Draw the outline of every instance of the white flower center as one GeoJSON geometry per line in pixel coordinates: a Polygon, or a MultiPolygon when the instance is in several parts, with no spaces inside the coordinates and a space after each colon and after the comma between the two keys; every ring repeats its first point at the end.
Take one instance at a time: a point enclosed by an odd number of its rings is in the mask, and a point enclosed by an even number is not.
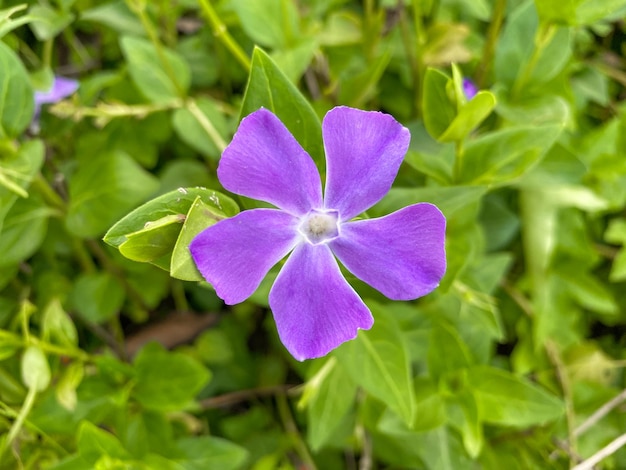
{"type": "Polygon", "coordinates": [[[333,210],[325,211],[312,210],[302,218],[298,231],[306,238],[308,242],[314,245],[320,244],[331,240],[339,236],[339,228],[337,223],[338,219],[338,212],[333,210]]]}

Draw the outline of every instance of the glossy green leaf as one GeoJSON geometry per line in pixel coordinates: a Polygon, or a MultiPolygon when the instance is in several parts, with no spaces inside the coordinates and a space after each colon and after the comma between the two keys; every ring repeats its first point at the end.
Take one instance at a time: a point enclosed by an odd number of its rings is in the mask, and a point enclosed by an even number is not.
{"type": "Polygon", "coordinates": [[[12,138],[21,134],[30,124],[34,111],[34,91],[32,87],[26,70],[16,54],[7,45],[0,41],[0,90],[3,90],[0,94],[0,139],[4,137],[12,138]]]}
{"type": "Polygon", "coordinates": [[[84,161],[77,171],[72,175],[69,185],[70,199],[66,224],[69,231],[78,236],[87,238],[99,236],[117,219],[144,200],[158,188],[158,180],[142,168],[128,155],[119,151],[114,151],[96,155],[89,159],[84,161]]]}
{"type": "Polygon", "coordinates": [[[164,350],[162,346],[155,343],[148,343],[137,355],[134,362],[136,373],[136,384],[132,391],[132,396],[146,408],[163,411],[174,411],[189,405],[201,389],[209,380],[211,375],[207,369],[194,359],[181,353],[174,353],[164,350]],[[165,376],[169,380],[162,380],[165,376]]]}
{"type": "Polygon", "coordinates": [[[560,418],[564,412],[564,406],[561,400],[528,381],[504,370],[486,366],[476,366],[468,371],[468,384],[475,396],[477,401],[481,418],[486,422],[506,426],[524,427],[538,425],[542,425],[560,418]]]}
{"type": "Polygon", "coordinates": [[[114,247],[118,247],[127,240],[127,235],[142,230],[146,224],[168,216],[185,217],[196,198],[200,197],[203,203],[212,208],[214,212],[223,214],[230,217],[236,214],[239,210],[235,202],[228,197],[216,191],[199,187],[194,188],[181,188],[162,195],[146,203],[129,213],[110,228],[103,238],[105,242],[114,247]]]}
{"type": "Polygon", "coordinates": [[[181,233],[177,240],[172,253],[171,262],[170,273],[173,277],[184,280],[193,281],[201,281],[204,279],[197,269],[189,251],[189,245],[196,235],[197,235],[206,228],[216,223],[224,218],[224,214],[210,205],[205,203],[199,195],[191,206],[185,220],[181,233]]]}
{"type": "Polygon", "coordinates": [[[118,247],[121,253],[126,257],[134,261],[143,262],[152,262],[157,260],[170,253],[181,231],[185,217],[184,215],[172,214],[147,223],[142,230],[132,233],[126,234],[126,240],[118,247]]]}
{"type": "Polygon", "coordinates": [[[345,343],[334,353],[342,367],[348,374],[352,381],[383,402],[409,425],[413,422],[416,408],[414,391],[411,378],[408,349],[401,331],[393,316],[387,312],[384,306],[373,302],[368,302],[375,319],[375,323],[371,330],[359,332],[357,339],[345,343]]]}
{"type": "Polygon", "coordinates": [[[49,386],[51,379],[51,373],[47,358],[42,350],[36,346],[28,346],[22,354],[21,363],[21,374],[23,383],[30,389],[34,389],[38,391],[43,391],[49,386]]]}
{"type": "Polygon", "coordinates": [[[240,118],[242,118],[262,107],[266,108],[276,114],[303,147],[319,165],[323,165],[324,157],[321,134],[321,125],[319,119],[309,102],[274,63],[270,57],[260,48],[255,48],[252,61],[252,67],[241,110],[240,118]]]}
{"type": "Polygon", "coordinates": [[[191,73],[188,65],[179,54],[161,45],[159,52],[149,40],[124,35],[120,40],[120,45],[128,64],[129,73],[138,90],[150,101],[157,104],[168,104],[175,100],[183,98],[186,94],[189,88],[191,80],[191,73]]]}

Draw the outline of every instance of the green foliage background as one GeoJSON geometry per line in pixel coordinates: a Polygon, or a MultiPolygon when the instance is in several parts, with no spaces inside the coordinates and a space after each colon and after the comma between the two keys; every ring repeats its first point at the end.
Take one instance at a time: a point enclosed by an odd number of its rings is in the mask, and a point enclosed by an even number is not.
{"type": "Polygon", "coordinates": [[[341,469],[345,468],[488,469],[589,468],[626,469],[624,400],[626,241],[626,0],[226,0],[0,1],[0,469],[341,469]],[[227,309],[200,278],[185,248],[196,232],[255,203],[226,194],[215,177],[216,166],[241,117],[263,106],[275,112],[323,169],[320,117],[337,104],[390,112],[413,132],[411,146],[392,191],[367,214],[380,216],[414,202],[435,202],[447,217],[448,272],[438,290],[417,302],[391,302],[352,278],[375,316],[375,326],[324,358],[298,364],[280,345],[266,301],[274,270],[250,301],[227,309]],[[69,99],[43,109],[40,122],[33,124],[33,90],[50,88],[54,74],[80,79],[80,90],[69,99]],[[482,91],[470,101],[463,95],[462,77],[472,78],[482,91]],[[615,439],[613,452],[597,453],[615,439]]]}

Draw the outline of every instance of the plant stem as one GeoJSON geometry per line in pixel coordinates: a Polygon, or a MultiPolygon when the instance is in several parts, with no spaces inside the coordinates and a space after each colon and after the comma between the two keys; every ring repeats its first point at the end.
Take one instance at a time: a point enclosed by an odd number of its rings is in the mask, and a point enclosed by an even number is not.
{"type": "Polygon", "coordinates": [[[210,121],[198,106],[194,100],[189,100],[187,103],[187,108],[195,118],[218,148],[220,154],[223,152],[227,145],[213,125],[210,121]]]}
{"type": "Polygon", "coordinates": [[[13,423],[7,435],[4,447],[0,456],[0,462],[3,456],[5,449],[9,448],[13,440],[16,438],[22,427],[26,418],[32,409],[37,395],[36,387],[29,388],[24,402],[17,417],[13,423]]]}
{"type": "Polygon", "coordinates": [[[316,470],[317,468],[315,463],[306,445],[301,436],[295,423],[289,407],[286,394],[282,393],[276,394],[276,401],[279,414],[287,435],[290,439],[296,451],[302,460],[307,470],[316,470]]]}
{"type": "Polygon", "coordinates": [[[146,9],[146,5],[140,2],[136,1],[131,3],[134,10],[137,13],[144,28],[154,46],[162,66],[168,77],[176,89],[178,95],[182,98],[186,97],[186,92],[180,83],[179,83],[171,64],[165,54],[164,48],[155,29],[155,28],[147,14],[146,9]]]}
{"type": "Polygon", "coordinates": [[[535,37],[533,53],[513,86],[512,95],[515,98],[519,98],[522,91],[529,81],[543,52],[554,36],[557,30],[555,24],[541,22],[538,27],[535,37]]]}
{"type": "Polygon", "coordinates": [[[475,79],[479,88],[483,88],[485,84],[485,81],[491,70],[496,45],[504,18],[507,0],[495,0],[495,2],[491,19],[487,33],[487,39],[484,46],[481,61],[477,68],[477,71],[475,79]]]}
{"type": "Polygon", "coordinates": [[[229,33],[225,25],[219,17],[211,4],[208,0],[199,0],[200,5],[208,20],[215,37],[226,47],[248,73],[251,69],[251,62],[247,55],[235,41],[229,33]]]}

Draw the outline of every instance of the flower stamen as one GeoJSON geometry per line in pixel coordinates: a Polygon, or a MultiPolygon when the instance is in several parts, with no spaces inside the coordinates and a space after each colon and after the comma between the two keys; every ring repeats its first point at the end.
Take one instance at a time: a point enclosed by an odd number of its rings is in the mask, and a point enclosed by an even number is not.
{"type": "Polygon", "coordinates": [[[298,229],[299,233],[303,235],[310,244],[315,245],[327,242],[339,236],[338,219],[338,212],[333,210],[327,211],[319,211],[314,209],[304,216],[298,229]]]}

